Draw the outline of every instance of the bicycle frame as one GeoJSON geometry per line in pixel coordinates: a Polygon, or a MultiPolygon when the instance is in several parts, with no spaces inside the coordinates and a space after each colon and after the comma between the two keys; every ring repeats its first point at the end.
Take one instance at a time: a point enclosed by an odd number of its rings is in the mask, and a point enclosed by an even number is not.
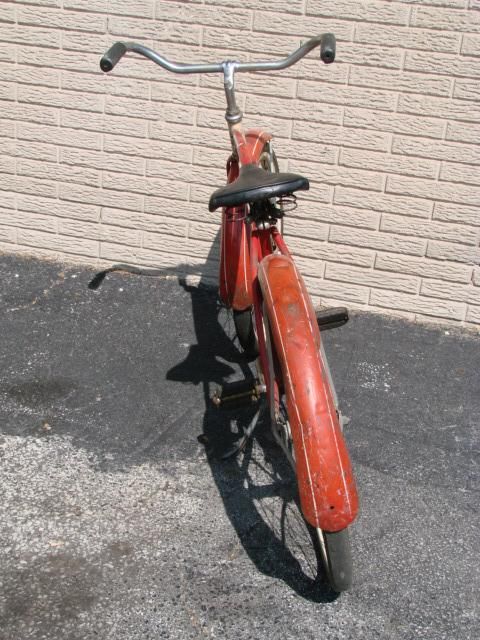
{"type": "MultiPolygon", "coordinates": [[[[223,209],[222,224],[220,274],[220,296],[227,306],[240,310],[253,306],[261,367],[268,395],[273,397],[277,412],[281,391],[285,392],[294,446],[296,468],[302,512],[309,523],[326,531],[338,531],[346,527],[355,519],[358,509],[358,499],[350,461],[320,349],[321,339],[314,311],[302,279],[297,270],[281,234],[275,226],[259,229],[254,223],[244,224],[249,209],[245,206],[223,209]],[[278,366],[271,379],[269,372],[265,324],[270,327],[278,366]],[[295,385],[296,378],[306,381],[303,385],[295,385]]],[[[238,176],[239,165],[259,162],[265,145],[272,137],[259,129],[248,130],[244,135],[238,122],[229,126],[234,150],[227,164],[227,178],[229,183],[238,176]]]]}
{"type": "MultiPolygon", "coordinates": [[[[339,593],[351,585],[351,559],[347,528],[354,519],[358,509],[358,499],[348,454],[341,430],[334,391],[322,346],[316,317],[305,286],[282,237],[275,225],[275,207],[269,207],[264,194],[286,195],[292,190],[308,188],[308,181],[300,175],[292,181],[286,173],[288,179],[275,185],[275,176],[270,175],[262,185],[263,177],[255,187],[251,200],[262,204],[260,212],[246,204],[223,209],[222,218],[220,273],[220,296],[227,307],[242,312],[251,337],[250,309],[253,309],[259,353],[258,368],[261,383],[255,386],[256,397],[266,391],[274,435],[295,467],[302,510],[305,519],[315,528],[322,558],[332,588],[339,593]]],[[[327,65],[335,60],[335,35],[327,33],[310,39],[285,58],[273,61],[243,62],[228,60],[218,63],[194,64],[173,62],[140,43],[119,41],[113,44],[99,61],[103,72],[110,72],[127,52],[134,52],[175,73],[222,73],[227,107],[225,115],[232,144],[232,154],[227,163],[227,179],[229,183],[236,180],[243,166],[254,165],[240,175],[240,180],[249,172],[260,176],[257,166],[262,164],[262,155],[271,136],[257,128],[243,132],[241,128],[242,113],[235,99],[235,72],[282,70],[294,64],[316,47],[320,46],[320,57],[327,65]]],[[[215,196],[223,193],[223,198],[217,202],[231,203],[248,202],[250,197],[248,189],[229,199],[222,188],[212,195],[209,209],[217,209],[215,196]]],[[[261,406],[244,434],[243,442],[251,434],[261,412],[261,406]]]]}

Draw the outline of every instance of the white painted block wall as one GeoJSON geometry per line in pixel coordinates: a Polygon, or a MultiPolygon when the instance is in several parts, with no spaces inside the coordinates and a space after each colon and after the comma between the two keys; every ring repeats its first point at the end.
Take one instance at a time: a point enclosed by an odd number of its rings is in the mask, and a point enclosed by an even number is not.
{"type": "Polygon", "coordinates": [[[286,219],[286,236],[317,303],[338,304],[474,327],[480,325],[479,229],[480,225],[480,4],[478,0],[327,1],[313,0],[214,0],[183,2],[164,0],[20,0],[0,3],[0,250],[98,264],[120,261],[166,267],[173,272],[214,279],[218,262],[219,213],[207,213],[208,195],[223,183],[228,137],[224,121],[224,98],[221,76],[174,76],[145,60],[129,56],[107,77],[98,70],[99,55],[116,39],[137,39],[177,61],[280,58],[309,37],[325,31],[335,31],[338,42],[337,63],[325,67],[316,52],[283,73],[237,75],[237,92],[247,125],[271,128],[282,169],[303,173],[311,179],[311,191],[300,196],[298,209],[286,219]]]}

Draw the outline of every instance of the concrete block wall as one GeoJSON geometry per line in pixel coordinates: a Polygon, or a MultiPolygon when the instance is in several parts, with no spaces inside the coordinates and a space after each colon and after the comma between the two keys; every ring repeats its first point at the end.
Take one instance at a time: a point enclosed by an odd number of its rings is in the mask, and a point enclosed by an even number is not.
{"type": "Polygon", "coordinates": [[[474,327],[480,327],[479,233],[480,229],[480,2],[476,0],[328,1],[318,0],[194,0],[190,2],[163,0],[3,0],[0,6],[0,250],[100,264],[119,261],[156,266],[213,280],[218,266],[219,213],[207,213],[208,195],[223,183],[228,137],[224,121],[224,98],[221,76],[176,76],[130,54],[108,77],[98,70],[99,55],[116,39],[140,40],[172,59],[183,61],[255,60],[285,56],[309,37],[325,31],[335,31],[338,42],[337,63],[325,67],[316,52],[283,73],[237,75],[237,92],[247,126],[267,126],[273,133],[281,168],[308,175],[312,189],[298,198],[299,207],[286,218],[285,233],[316,303],[339,304],[474,327]]]}

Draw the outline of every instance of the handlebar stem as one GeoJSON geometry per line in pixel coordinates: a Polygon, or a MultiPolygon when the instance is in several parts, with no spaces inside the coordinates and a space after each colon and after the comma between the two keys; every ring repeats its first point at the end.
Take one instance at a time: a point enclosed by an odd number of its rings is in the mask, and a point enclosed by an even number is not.
{"type": "Polygon", "coordinates": [[[227,103],[227,107],[225,117],[229,125],[240,123],[243,115],[236,102],[234,76],[236,68],[239,62],[227,61],[222,63],[224,75],[224,85],[227,103]]]}

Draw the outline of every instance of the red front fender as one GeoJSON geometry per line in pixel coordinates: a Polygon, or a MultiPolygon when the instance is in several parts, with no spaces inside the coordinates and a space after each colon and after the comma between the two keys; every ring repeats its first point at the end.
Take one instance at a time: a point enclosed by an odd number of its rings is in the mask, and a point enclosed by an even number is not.
{"type": "MultiPolygon", "coordinates": [[[[245,309],[252,305],[251,268],[248,248],[249,242],[249,229],[244,221],[249,209],[245,204],[239,207],[225,208],[223,212],[219,277],[220,289],[220,296],[223,302],[234,309],[239,310],[245,309]]],[[[250,129],[244,134],[239,127],[234,127],[233,134],[238,156],[241,164],[258,163],[266,143],[271,139],[270,135],[259,129],[250,129]]],[[[231,156],[227,164],[227,180],[229,184],[238,177],[239,161],[231,156]]]]}
{"type": "Polygon", "coordinates": [[[275,349],[281,369],[288,413],[295,453],[297,478],[302,511],[306,519],[311,525],[327,531],[338,531],[349,525],[354,519],[358,510],[358,498],[349,456],[339,423],[338,417],[331,390],[320,356],[320,335],[311,303],[302,279],[290,257],[283,255],[273,254],[264,258],[259,266],[258,277],[264,298],[275,349]]]}

